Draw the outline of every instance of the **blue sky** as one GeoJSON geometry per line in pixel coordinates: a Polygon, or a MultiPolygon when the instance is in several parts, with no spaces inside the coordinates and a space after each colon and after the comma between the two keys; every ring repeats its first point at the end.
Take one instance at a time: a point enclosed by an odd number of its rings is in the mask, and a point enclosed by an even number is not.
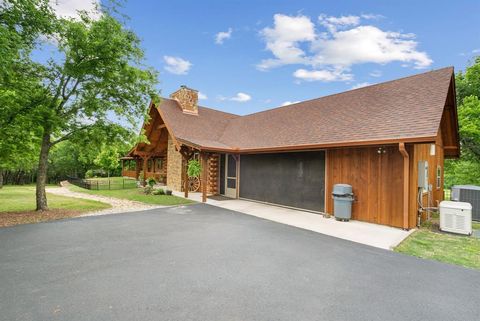
{"type": "MultiPolygon", "coordinates": [[[[452,65],[462,71],[475,55],[480,55],[480,29],[478,25],[480,1],[272,1],[156,1],[152,0],[138,1],[129,0],[121,10],[131,18],[127,23],[141,38],[148,64],[160,71],[160,86],[162,95],[167,96],[183,84],[196,89],[202,93],[201,105],[239,114],[246,114],[282,105],[287,102],[301,101],[430,70],[452,65]]],[[[79,0],[65,1],[71,3],[86,2],[79,0]]]]}

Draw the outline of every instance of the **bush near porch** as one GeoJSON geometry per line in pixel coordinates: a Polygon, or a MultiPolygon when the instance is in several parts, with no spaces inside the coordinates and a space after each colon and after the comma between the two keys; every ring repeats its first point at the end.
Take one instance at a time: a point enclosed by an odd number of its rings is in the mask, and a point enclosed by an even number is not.
{"type": "Polygon", "coordinates": [[[171,205],[175,205],[190,204],[195,202],[193,201],[172,195],[147,195],[144,193],[142,188],[129,189],[115,190],[89,190],[81,188],[80,187],[71,185],[69,187],[72,191],[96,195],[100,195],[104,196],[130,200],[149,204],[170,206],[171,205]]]}
{"type": "MultiPolygon", "coordinates": [[[[414,232],[410,236],[394,249],[397,252],[415,256],[422,258],[435,260],[480,270],[480,239],[470,236],[465,236],[442,232],[439,230],[438,215],[429,221],[425,222],[419,230],[414,232]]],[[[480,223],[473,223],[473,230],[480,230],[480,223]]]]}

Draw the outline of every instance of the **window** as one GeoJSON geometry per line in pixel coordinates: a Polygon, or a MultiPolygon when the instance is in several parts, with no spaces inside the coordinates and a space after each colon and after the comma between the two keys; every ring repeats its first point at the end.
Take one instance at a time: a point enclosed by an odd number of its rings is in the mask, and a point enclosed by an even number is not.
{"type": "Polygon", "coordinates": [[[163,160],[162,158],[158,158],[156,159],[155,160],[155,170],[156,172],[160,172],[162,169],[162,164],[163,160]]]}
{"type": "Polygon", "coordinates": [[[438,191],[441,187],[441,183],[442,169],[440,165],[438,165],[436,171],[436,188],[438,191]]]}

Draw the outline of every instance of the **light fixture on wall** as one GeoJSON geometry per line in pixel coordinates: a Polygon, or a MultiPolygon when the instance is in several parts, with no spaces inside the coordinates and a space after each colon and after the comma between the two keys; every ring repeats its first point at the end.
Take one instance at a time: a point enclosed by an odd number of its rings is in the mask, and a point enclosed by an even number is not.
{"type": "Polygon", "coordinates": [[[384,147],[380,147],[377,149],[377,153],[379,154],[383,154],[381,153],[385,154],[386,153],[386,149],[384,147]]]}

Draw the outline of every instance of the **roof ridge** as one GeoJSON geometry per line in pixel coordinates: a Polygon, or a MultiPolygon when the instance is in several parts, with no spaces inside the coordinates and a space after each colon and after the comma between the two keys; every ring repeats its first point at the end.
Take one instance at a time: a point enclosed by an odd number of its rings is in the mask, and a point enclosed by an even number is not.
{"type": "Polygon", "coordinates": [[[307,102],[309,102],[326,98],[344,94],[356,91],[364,90],[365,88],[369,88],[394,82],[420,76],[420,75],[424,75],[440,71],[446,69],[450,69],[454,70],[454,66],[445,67],[411,75],[389,80],[382,82],[358,88],[348,90],[323,96],[305,100],[284,106],[280,106],[260,111],[245,115],[239,117],[244,117],[273,111],[285,108],[293,107],[293,106],[307,102]]]}

